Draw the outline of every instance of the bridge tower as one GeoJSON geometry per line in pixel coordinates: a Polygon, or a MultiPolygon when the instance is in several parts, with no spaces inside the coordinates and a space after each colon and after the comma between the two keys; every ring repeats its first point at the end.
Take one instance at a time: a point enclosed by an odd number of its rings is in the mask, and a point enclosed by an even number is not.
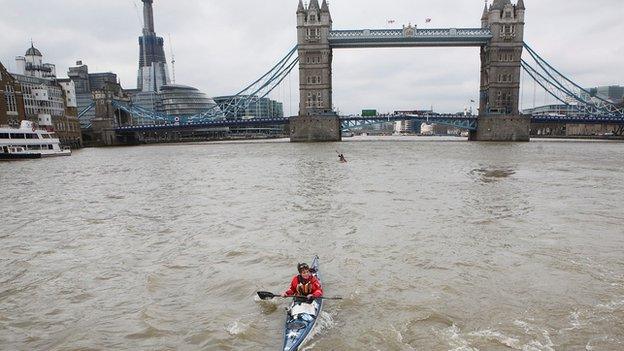
{"type": "Polygon", "coordinates": [[[332,97],[332,49],[329,42],[329,35],[332,28],[332,20],[327,1],[323,0],[322,5],[316,0],[311,0],[307,7],[299,0],[297,12],[297,27],[298,47],[300,82],[299,81],[300,99],[299,112],[298,117],[292,119],[290,123],[291,133],[291,141],[298,142],[327,141],[341,141],[341,134],[339,117],[333,112],[332,97]]]}
{"type": "Polygon", "coordinates": [[[115,83],[108,83],[101,89],[93,92],[95,116],[92,120],[92,124],[91,129],[88,133],[87,138],[92,145],[102,146],[125,145],[133,143],[128,137],[120,138],[115,131],[116,127],[129,124],[132,117],[127,113],[113,107],[113,100],[129,103],[130,99],[124,95],[120,88],[115,83]]]}
{"type": "Polygon", "coordinates": [[[519,100],[521,69],[521,57],[523,49],[523,39],[525,19],[525,6],[523,0],[518,0],[517,4],[513,5],[510,0],[494,0],[493,4],[488,8],[486,3],[482,18],[482,28],[489,28],[493,36],[489,44],[481,48],[481,74],[478,130],[470,135],[471,140],[494,141],[529,141],[530,118],[521,116],[519,109],[519,100]]]}

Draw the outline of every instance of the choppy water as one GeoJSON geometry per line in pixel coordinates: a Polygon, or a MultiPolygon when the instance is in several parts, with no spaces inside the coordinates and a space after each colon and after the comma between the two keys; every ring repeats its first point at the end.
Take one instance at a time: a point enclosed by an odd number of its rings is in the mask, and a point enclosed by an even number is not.
{"type": "Polygon", "coordinates": [[[0,350],[276,350],[280,348],[285,303],[256,301],[256,290],[285,290],[298,262],[320,255],[326,295],[346,297],[341,301],[327,301],[321,327],[306,349],[310,350],[624,350],[624,168],[623,143],[552,141],[512,144],[467,143],[458,139],[390,138],[372,141],[356,138],[340,144],[299,144],[268,142],[177,145],[81,150],[69,158],[0,163],[2,188],[0,236],[0,350]],[[350,163],[338,164],[335,149],[345,153],[350,163]]]}

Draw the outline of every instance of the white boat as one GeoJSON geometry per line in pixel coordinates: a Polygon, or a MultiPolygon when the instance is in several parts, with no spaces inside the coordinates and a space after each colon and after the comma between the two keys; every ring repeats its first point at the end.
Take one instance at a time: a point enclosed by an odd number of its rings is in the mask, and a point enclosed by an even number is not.
{"type": "Polygon", "coordinates": [[[68,148],[61,148],[59,140],[55,134],[46,130],[36,128],[32,122],[28,121],[22,121],[19,128],[0,127],[0,160],[5,159],[29,159],[58,156],[70,156],[72,151],[68,148]]]}

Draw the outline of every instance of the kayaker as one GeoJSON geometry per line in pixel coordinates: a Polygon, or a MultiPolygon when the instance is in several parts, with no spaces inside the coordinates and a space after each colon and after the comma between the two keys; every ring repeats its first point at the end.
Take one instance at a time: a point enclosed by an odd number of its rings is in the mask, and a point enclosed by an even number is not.
{"type": "Polygon", "coordinates": [[[321,285],[318,279],[311,273],[313,273],[307,263],[299,263],[297,266],[298,274],[294,276],[289,289],[282,293],[281,297],[296,296],[305,296],[308,302],[310,302],[315,298],[323,297],[323,293],[321,285]]]}
{"type": "Polygon", "coordinates": [[[339,154],[339,161],[343,163],[346,163],[347,161],[343,154],[339,154]]]}

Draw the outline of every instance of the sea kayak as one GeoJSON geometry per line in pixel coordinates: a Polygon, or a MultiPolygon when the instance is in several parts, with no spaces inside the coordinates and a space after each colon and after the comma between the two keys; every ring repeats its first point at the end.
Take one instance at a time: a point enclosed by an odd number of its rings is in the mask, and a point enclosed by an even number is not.
{"type": "MultiPolygon", "coordinates": [[[[306,342],[312,331],[321,312],[323,301],[322,299],[315,299],[312,303],[298,302],[294,298],[287,312],[284,336],[284,342],[283,351],[297,351],[306,342]]],[[[315,277],[321,282],[319,270],[319,257],[315,256],[310,267],[315,277]]]]}

